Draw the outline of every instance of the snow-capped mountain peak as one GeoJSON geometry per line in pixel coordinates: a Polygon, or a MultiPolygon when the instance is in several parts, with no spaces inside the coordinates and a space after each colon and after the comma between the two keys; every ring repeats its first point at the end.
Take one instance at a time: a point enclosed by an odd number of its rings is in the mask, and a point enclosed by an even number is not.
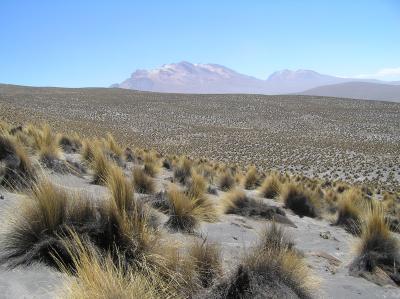
{"type": "MultiPolygon", "coordinates": [[[[293,70],[285,69],[275,72],[269,76],[267,80],[263,80],[242,74],[224,66],[216,64],[191,63],[186,61],[182,61],[178,63],[165,64],[160,67],[149,70],[137,70],[127,79],[120,84],[115,84],[111,86],[116,87],[148,91],[179,93],[249,93],[274,94],[297,93],[320,86],[356,81],[355,79],[347,78],[342,78],[321,74],[312,70],[303,69],[293,70]]],[[[359,81],[369,81],[367,80],[356,80],[359,81]]]]}

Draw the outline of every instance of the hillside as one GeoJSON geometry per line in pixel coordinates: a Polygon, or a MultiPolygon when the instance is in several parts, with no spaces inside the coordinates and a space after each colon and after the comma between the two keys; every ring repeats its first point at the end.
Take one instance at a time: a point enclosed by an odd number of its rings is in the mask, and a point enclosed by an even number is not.
{"type": "Polygon", "coordinates": [[[364,82],[345,82],[347,83],[336,84],[325,86],[321,86],[311,89],[305,91],[300,94],[309,95],[322,96],[337,97],[357,99],[374,100],[390,101],[395,102],[400,102],[400,85],[396,85],[380,84],[364,82]]]}

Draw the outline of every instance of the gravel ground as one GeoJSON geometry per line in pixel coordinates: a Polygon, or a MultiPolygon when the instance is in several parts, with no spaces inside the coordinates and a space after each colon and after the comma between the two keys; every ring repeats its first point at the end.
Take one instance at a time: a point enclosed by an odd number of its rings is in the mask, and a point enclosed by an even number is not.
{"type": "Polygon", "coordinates": [[[21,124],[27,121],[37,123],[48,121],[56,130],[66,132],[77,131],[85,136],[102,135],[107,131],[112,132],[120,142],[146,147],[153,147],[164,153],[185,154],[245,165],[253,163],[264,169],[275,168],[291,172],[334,179],[339,178],[352,182],[361,181],[388,189],[399,189],[400,175],[400,103],[354,100],[306,96],[216,95],[163,94],[104,88],[71,89],[53,88],[35,88],[0,85],[0,114],[2,118],[15,124],[21,124]]]}

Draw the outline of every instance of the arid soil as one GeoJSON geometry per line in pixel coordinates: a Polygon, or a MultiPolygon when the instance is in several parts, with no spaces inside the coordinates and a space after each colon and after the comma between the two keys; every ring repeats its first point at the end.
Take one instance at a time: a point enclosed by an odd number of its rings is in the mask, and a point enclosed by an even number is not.
{"type": "MultiPolygon", "coordinates": [[[[285,225],[283,227],[293,239],[298,249],[303,253],[310,271],[316,284],[313,298],[399,298],[399,289],[395,286],[379,286],[362,278],[351,276],[348,269],[350,263],[354,256],[352,249],[357,239],[340,227],[331,226],[329,222],[323,219],[301,218],[285,209],[288,217],[294,223],[296,227],[285,225]]],[[[239,259],[254,246],[263,227],[272,222],[235,215],[222,215],[217,223],[202,223],[197,236],[180,233],[173,233],[162,227],[168,218],[159,212],[161,228],[165,237],[178,243],[187,244],[196,239],[205,238],[210,242],[218,244],[221,248],[224,270],[228,273],[233,270],[239,259]]],[[[65,277],[57,271],[52,270],[40,264],[27,267],[20,267],[13,270],[8,270],[4,267],[0,268],[0,298],[54,298],[60,294],[65,282],[65,277]]],[[[107,189],[102,186],[91,185],[91,176],[78,177],[73,175],[64,175],[45,170],[46,176],[57,185],[64,187],[71,191],[88,192],[92,194],[94,198],[104,198],[107,194],[107,189]]],[[[4,200],[0,201],[0,216],[4,214],[8,209],[12,209],[18,204],[19,196],[0,188],[0,193],[4,196],[4,200]]],[[[157,192],[169,184],[168,178],[172,176],[172,171],[162,170],[157,179],[157,192]]],[[[245,190],[248,196],[259,199],[271,205],[282,206],[280,202],[269,199],[263,199],[256,190],[245,190]]],[[[217,203],[225,193],[219,190],[217,195],[212,198],[217,203]]],[[[139,198],[144,195],[136,193],[135,196],[139,198]]]]}
{"type": "Polygon", "coordinates": [[[352,182],[360,181],[388,189],[398,189],[400,180],[400,104],[396,103],[304,96],[216,95],[162,94],[103,88],[70,89],[52,88],[32,88],[7,85],[0,85],[0,117],[14,124],[48,121],[56,130],[64,132],[77,131],[84,136],[101,135],[110,130],[121,143],[154,148],[164,153],[184,154],[244,165],[254,164],[265,169],[275,168],[280,170],[332,179],[339,178],[352,182]]]}

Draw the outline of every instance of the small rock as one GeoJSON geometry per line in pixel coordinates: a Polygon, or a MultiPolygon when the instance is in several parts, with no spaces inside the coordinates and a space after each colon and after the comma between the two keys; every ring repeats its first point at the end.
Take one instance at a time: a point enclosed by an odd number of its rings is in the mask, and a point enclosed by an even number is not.
{"type": "Polygon", "coordinates": [[[331,233],[328,231],[324,232],[320,232],[320,237],[324,239],[330,239],[331,237],[331,233]]]}

